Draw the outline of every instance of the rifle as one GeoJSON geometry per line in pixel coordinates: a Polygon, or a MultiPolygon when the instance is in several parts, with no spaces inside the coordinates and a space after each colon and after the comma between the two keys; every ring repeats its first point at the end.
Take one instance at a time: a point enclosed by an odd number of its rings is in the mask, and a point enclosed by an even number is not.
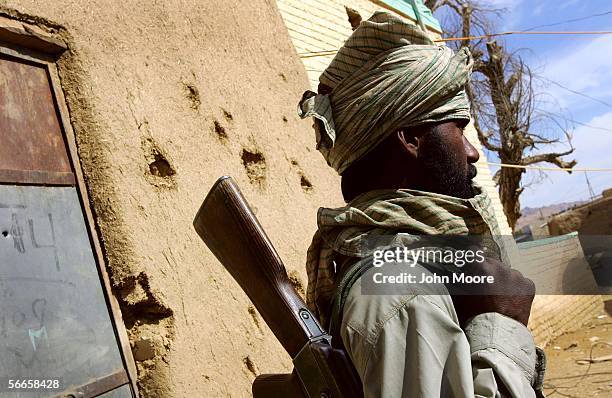
{"type": "Polygon", "coordinates": [[[331,345],[331,337],[319,324],[291,284],[282,261],[236,184],[230,177],[225,176],[218,179],[207,195],[194,220],[194,227],[198,234],[212,252],[245,292],[281,344],[293,360],[294,368],[292,374],[269,374],[257,376],[252,386],[254,398],[286,397],[307,398],[351,398],[363,396],[361,382],[346,352],[331,345]]]}

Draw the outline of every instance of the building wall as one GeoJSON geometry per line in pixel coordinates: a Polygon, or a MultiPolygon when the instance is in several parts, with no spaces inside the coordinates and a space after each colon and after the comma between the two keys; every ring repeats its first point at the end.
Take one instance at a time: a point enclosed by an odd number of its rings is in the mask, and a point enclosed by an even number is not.
{"type": "MultiPolygon", "coordinates": [[[[297,53],[301,54],[303,63],[309,78],[311,89],[316,91],[319,77],[333,58],[333,54],[329,55],[310,57],[308,53],[333,50],[337,50],[351,34],[352,30],[345,10],[345,6],[355,9],[360,13],[363,19],[367,19],[377,10],[393,11],[382,6],[374,1],[365,0],[277,0],[277,4],[297,53]]],[[[464,131],[468,139],[478,150],[480,159],[476,166],[478,170],[477,182],[482,186],[491,197],[497,219],[503,235],[512,235],[503,211],[498,192],[493,181],[482,147],[478,139],[476,131],[471,123],[464,131]]],[[[441,33],[431,30],[432,38],[439,38],[441,33]]]]}
{"type": "Polygon", "coordinates": [[[228,174],[235,177],[298,284],[305,284],[305,254],[316,226],[315,212],[320,205],[340,205],[339,179],[316,151],[311,124],[296,117],[296,105],[303,91],[309,87],[307,77],[290,41],[274,1],[168,0],[160,2],[143,1],[0,0],[0,13],[37,26],[67,43],[69,50],[58,61],[61,83],[70,111],[81,160],[103,242],[108,267],[137,362],[142,397],[248,397],[255,373],[288,371],[292,363],[236,283],[207,250],[193,229],[192,220],[207,192],[218,176],[228,174]]]}
{"type": "MultiPolygon", "coordinates": [[[[368,19],[376,10],[382,10],[394,12],[378,3],[368,0],[277,0],[277,4],[296,50],[300,54],[333,50],[337,50],[352,33],[352,29],[345,10],[345,6],[349,7],[358,11],[363,19],[368,19]]],[[[302,58],[306,70],[308,74],[312,89],[316,90],[319,76],[333,58],[334,54],[321,56],[302,58]]],[[[431,30],[432,37],[439,38],[439,32],[431,30]]]]}
{"type": "Polygon", "coordinates": [[[592,235],[612,235],[612,196],[603,197],[573,209],[564,212],[553,217],[549,220],[548,225],[551,235],[560,235],[575,231],[577,231],[581,234],[592,235]]]}
{"type": "Polygon", "coordinates": [[[577,234],[571,234],[552,238],[544,239],[519,244],[520,262],[523,274],[534,281],[536,285],[536,293],[540,292],[533,303],[529,326],[538,345],[543,346],[556,337],[568,331],[576,330],[589,321],[602,314],[604,310],[602,298],[598,293],[596,282],[590,267],[586,260],[577,234]]]}

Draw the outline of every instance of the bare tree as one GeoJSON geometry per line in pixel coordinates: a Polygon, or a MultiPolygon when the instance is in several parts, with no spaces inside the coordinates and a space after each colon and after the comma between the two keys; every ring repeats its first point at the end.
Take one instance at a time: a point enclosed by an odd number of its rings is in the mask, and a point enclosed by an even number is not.
{"type": "MultiPolygon", "coordinates": [[[[486,149],[497,153],[502,163],[523,166],[546,162],[562,168],[571,168],[576,164],[576,160],[566,161],[562,158],[575,150],[571,145],[571,136],[565,119],[557,114],[539,109],[545,104],[542,93],[537,92],[535,85],[536,76],[518,52],[508,52],[502,44],[482,38],[475,38],[471,40],[449,42],[457,47],[469,47],[474,57],[474,72],[470,86],[466,90],[471,103],[473,120],[480,141],[486,149]],[[564,142],[569,145],[569,149],[557,152],[538,153],[540,146],[555,145],[564,142]]],[[[493,22],[502,15],[504,10],[486,8],[482,3],[474,0],[426,0],[425,3],[432,11],[445,6],[449,12],[446,33],[450,36],[460,36],[464,37],[481,36],[492,33],[493,22]]],[[[499,188],[500,197],[509,225],[513,229],[520,215],[520,203],[519,198],[525,187],[520,183],[526,169],[503,167],[495,174],[494,179],[499,188]]]]}

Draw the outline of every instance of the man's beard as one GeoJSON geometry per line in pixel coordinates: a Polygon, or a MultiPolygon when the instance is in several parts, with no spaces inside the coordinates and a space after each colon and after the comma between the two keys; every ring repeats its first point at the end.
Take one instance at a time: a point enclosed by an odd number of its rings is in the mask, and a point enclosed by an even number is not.
{"type": "Polygon", "coordinates": [[[463,160],[460,159],[447,148],[442,145],[437,145],[419,153],[419,170],[422,189],[427,191],[465,199],[474,197],[475,193],[472,182],[477,173],[476,167],[472,164],[461,164],[463,160]]]}

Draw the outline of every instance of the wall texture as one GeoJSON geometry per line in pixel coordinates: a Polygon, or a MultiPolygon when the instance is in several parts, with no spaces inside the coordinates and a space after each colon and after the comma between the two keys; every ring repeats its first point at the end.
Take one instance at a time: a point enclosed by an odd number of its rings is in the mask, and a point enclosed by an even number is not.
{"type": "Polygon", "coordinates": [[[149,397],[185,397],[250,396],[250,384],[256,373],[288,371],[291,362],[239,288],[201,242],[190,224],[201,202],[216,178],[227,173],[237,180],[297,282],[305,285],[304,255],[316,226],[315,215],[319,205],[340,205],[339,180],[315,149],[311,122],[298,120],[295,107],[308,82],[274,1],[258,0],[244,2],[181,0],[127,2],[58,0],[49,3],[32,0],[1,0],[0,13],[38,26],[47,32],[63,39],[70,47],[57,64],[77,139],[79,152],[104,245],[108,266],[137,361],[142,396],[149,397]]]}

